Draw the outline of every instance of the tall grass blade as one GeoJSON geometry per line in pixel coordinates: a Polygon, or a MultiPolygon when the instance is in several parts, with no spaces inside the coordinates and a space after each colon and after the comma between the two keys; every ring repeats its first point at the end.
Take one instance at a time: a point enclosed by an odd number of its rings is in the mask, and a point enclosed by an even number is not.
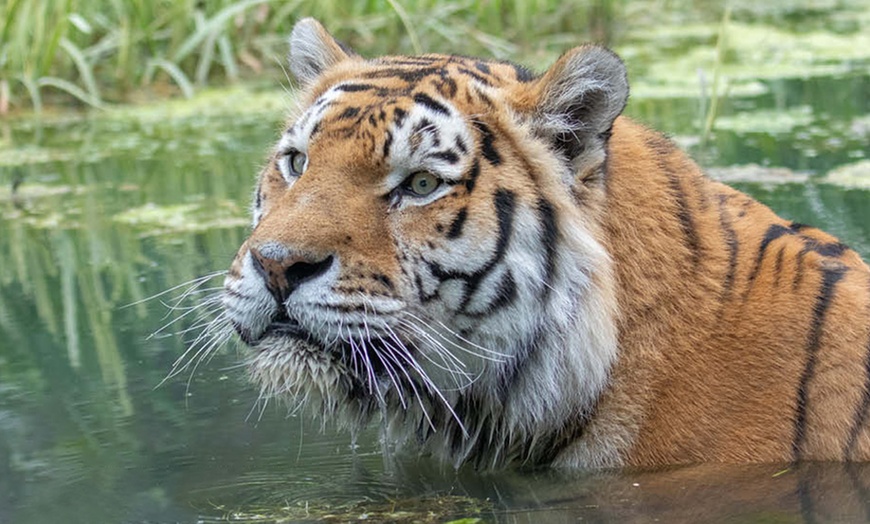
{"type": "Polygon", "coordinates": [[[66,38],[61,38],[60,46],[70,56],[79,72],[81,78],[84,85],[91,97],[95,100],[102,101],[98,87],[93,74],[92,68],[81,50],[66,38]]]}
{"type": "Polygon", "coordinates": [[[727,32],[730,19],[731,7],[726,7],[724,12],[716,45],[716,61],[714,67],[712,84],[707,113],[701,137],[701,146],[705,145],[709,139],[713,129],[718,112],[720,99],[719,87],[721,79],[721,73],[724,56],[727,46],[727,32]]]}
{"type": "Polygon", "coordinates": [[[389,4],[396,13],[400,19],[407,32],[413,48],[414,54],[422,54],[422,47],[419,38],[407,12],[401,4],[399,4],[398,0],[387,0],[389,4]]]}
{"type": "MultiPolygon", "coordinates": [[[[61,14],[54,22],[54,28],[45,48],[40,50],[43,54],[38,72],[38,76],[43,76],[48,74],[51,68],[51,65],[55,58],[57,48],[66,30],[67,24],[67,18],[61,14]]],[[[57,12],[61,13],[65,13],[69,12],[71,0],[67,0],[62,6],[58,6],[57,12]]],[[[45,23],[49,23],[52,21],[44,20],[45,23]]],[[[50,4],[45,7],[48,8],[50,4]]]]}
{"type": "Polygon", "coordinates": [[[205,41],[203,42],[197,67],[195,74],[195,81],[197,85],[205,85],[214,59],[214,55],[216,40],[216,34],[209,34],[205,41]]]}
{"type": "Polygon", "coordinates": [[[100,100],[93,98],[90,94],[71,82],[57,77],[42,77],[37,80],[36,84],[39,88],[46,87],[52,87],[62,91],[78,99],[83,102],[96,108],[102,108],[103,104],[100,100]]]}
{"type": "Polygon", "coordinates": [[[39,87],[33,79],[23,75],[17,77],[17,78],[28,92],[34,112],[38,114],[41,113],[43,105],[39,87]]]}
{"type": "MultiPolygon", "coordinates": [[[[183,71],[175,64],[165,59],[156,58],[150,60],[146,70],[145,78],[150,79],[153,75],[154,70],[158,68],[162,70],[171,77],[181,90],[184,98],[192,98],[195,91],[193,85],[183,71]]],[[[149,79],[146,83],[150,82],[149,79]]]]}
{"type": "Polygon", "coordinates": [[[9,29],[15,20],[18,9],[23,2],[23,0],[10,0],[6,5],[3,11],[2,25],[0,25],[0,43],[4,43],[9,42],[9,29]]]}
{"type": "Polygon", "coordinates": [[[195,32],[186,39],[181,45],[172,58],[172,62],[179,63],[182,61],[192,52],[210,35],[216,34],[222,26],[235,16],[254,6],[271,2],[275,0],[242,0],[226,7],[217,13],[195,32]]]}
{"type": "Polygon", "coordinates": [[[221,58],[221,62],[224,68],[227,78],[232,81],[236,81],[238,79],[239,71],[237,62],[234,55],[231,40],[225,35],[221,35],[217,42],[221,58]]]}

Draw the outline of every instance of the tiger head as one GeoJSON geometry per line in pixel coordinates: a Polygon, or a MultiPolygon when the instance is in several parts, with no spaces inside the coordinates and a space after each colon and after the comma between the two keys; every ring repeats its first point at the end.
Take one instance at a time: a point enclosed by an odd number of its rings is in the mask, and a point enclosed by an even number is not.
{"type": "Polygon", "coordinates": [[[540,77],[512,63],[443,55],[393,56],[366,60],[343,47],[315,20],[300,20],[291,34],[290,68],[301,86],[297,109],[260,174],[253,205],[253,230],[236,255],[225,282],[224,305],[236,331],[250,348],[250,373],[266,397],[285,398],[355,429],[378,417],[396,441],[409,436],[459,464],[471,460],[487,466],[542,457],[557,438],[571,438],[565,421],[588,415],[605,385],[616,354],[616,308],[611,263],[601,239],[598,217],[605,188],[604,173],[610,129],[628,100],[625,68],[617,57],[603,48],[588,46],[571,49],[540,77]]]}

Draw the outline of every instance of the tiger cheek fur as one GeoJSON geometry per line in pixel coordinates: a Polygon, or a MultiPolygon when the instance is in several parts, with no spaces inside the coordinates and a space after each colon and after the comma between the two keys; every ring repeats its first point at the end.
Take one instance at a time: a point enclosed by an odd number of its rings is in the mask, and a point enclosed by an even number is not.
{"type": "Polygon", "coordinates": [[[301,20],[291,35],[290,69],[302,86],[298,108],[260,176],[253,204],[253,230],[232,264],[225,283],[226,314],[250,350],[249,372],[265,396],[288,400],[354,429],[381,418],[388,441],[412,441],[452,463],[494,468],[512,463],[574,467],[646,466],[699,461],[865,460],[870,454],[870,435],[866,430],[870,401],[870,275],[860,256],[820,230],[783,220],[749,197],[709,179],[670,140],[620,116],[629,94],[624,65],[610,52],[592,45],[571,49],[540,77],[510,63],[441,55],[363,59],[336,42],[316,21],[301,20]]]}

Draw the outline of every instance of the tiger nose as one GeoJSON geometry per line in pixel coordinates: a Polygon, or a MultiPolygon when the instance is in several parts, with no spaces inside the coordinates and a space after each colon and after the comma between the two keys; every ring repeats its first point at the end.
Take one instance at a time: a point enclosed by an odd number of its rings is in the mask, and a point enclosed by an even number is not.
{"type": "Polygon", "coordinates": [[[279,304],[283,304],[287,299],[302,283],[312,280],[326,272],[331,267],[334,257],[330,255],[319,260],[309,257],[290,253],[283,250],[267,249],[250,247],[254,267],[263,279],[267,288],[279,304]]]}

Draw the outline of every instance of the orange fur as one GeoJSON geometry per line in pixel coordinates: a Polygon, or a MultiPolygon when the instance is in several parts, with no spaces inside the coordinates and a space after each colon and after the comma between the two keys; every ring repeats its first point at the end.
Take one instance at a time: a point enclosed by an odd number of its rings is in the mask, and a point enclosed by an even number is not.
{"type": "Polygon", "coordinates": [[[642,420],[625,463],[636,465],[705,461],[782,461],[797,458],[823,460],[870,459],[870,438],[863,426],[853,447],[848,443],[866,395],[870,299],[870,273],[855,251],[846,250],[840,256],[828,257],[809,251],[798,268],[799,255],[809,238],[827,244],[837,240],[813,227],[770,241],[752,282],[762,241],[770,225],[791,226],[765,206],[724,185],[704,178],[694,163],[661,136],[624,118],[616,122],[610,145],[608,192],[604,212],[609,250],[615,261],[619,285],[621,358],[613,374],[614,386],[601,402],[603,412],[611,405],[637,412],[642,420]],[[814,350],[815,366],[805,385],[807,410],[805,437],[795,444],[795,431],[798,390],[810,356],[807,349],[817,327],[819,342],[814,350]],[[827,311],[819,312],[823,272],[846,270],[832,290],[827,311]],[[698,246],[688,250],[679,216],[681,204],[690,217],[698,246]],[[729,276],[729,228],[734,231],[736,254],[733,276],[729,276]],[[778,272],[776,266],[780,250],[784,255],[778,272]]]}
{"type": "Polygon", "coordinates": [[[559,175],[560,163],[535,125],[533,116],[564,80],[565,70],[594,48],[580,48],[565,55],[547,74],[532,80],[520,78],[522,72],[510,64],[428,54],[415,66],[412,57],[387,57],[367,62],[331,43],[322,52],[326,69],[316,75],[306,68],[307,85],[300,99],[304,109],[341,81],[366,85],[366,89],[347,93],[324,114],[318,136],[308,146],[309,169],[290,186],[275,164],[283,152],[276,151],[259,179],[262,216],[235,261],[229,278],[239,279],[248,249],[279,243],[312,262],[334,254],[342,260],[341,289],[359,293],[411,295],[416,283],[402,268],[410,250],[430,251],[444,248],[452,228],[483,250],[491,249],[501,221],[491,202],[499,190],[515,195],[515,209],[536,209],[544,199],[558,217],[589,233],[605,248],[614,269],[589,276],[616,315],[617,356],[581,435],[555,425],[552,432],[568,440],[548,462],[556,466],[603,465],[644,466],[709,461],[867,460],[870,456],[870,434],[867,430],[870,386],[870,270],[857,254],[818,229],[791,223],[744,194],[703,176],[698,167],[668,139],[622,116],[613,122],[605,155],[580,149],[570,192],[559,175]],[[466,175],[442,199],[393,211],[385,184],[387,161],[375,153],[391,146],[384,126],[415,106],[412,94],[448,100],[472,128],[482,125],[461,164],[466,175]],[[378,89],[407,89],[407,94],[378,95],[378,89]],[[367,112],[349,128],[344,115],[367,112]],[[477,161],[481,171],[468,184],[472,161],[477,161]],[[497,152],[499,162],[482,160],[489,148],[497,152]],[[406,72],[414,79],[398,78],[395,71],[406,72]],[[598,460],[604,449],[614,455],[598,460]]]}

